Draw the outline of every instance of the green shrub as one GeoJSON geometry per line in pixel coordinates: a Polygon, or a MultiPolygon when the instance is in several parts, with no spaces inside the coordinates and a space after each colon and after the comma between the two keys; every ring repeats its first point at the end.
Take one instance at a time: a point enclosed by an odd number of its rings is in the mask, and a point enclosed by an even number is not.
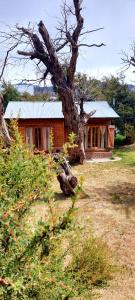
{"type": "Polygon", "coordinates": [[[118,134],[117,134],[115,138],[115,146],[120,147],[118,146],[122,146],[126,144],[126,135],[118,134]]]}
{"type": "Polygon", "coordinates": [[[52,237],[59,235],[61,231],[65,230],[70,222],[70,217],[74,207],[75,199],[73,199],[72,209],[71,207],[65,215],[56,216],[54,201],[53,183],[57,166],[56,161],[55,164],[51,155],[34,155],[32,151],[23,143],[17,129],[16,122],[13,121],[11,125],[12,139],[12,143],[10,149],[3,149],[3,142],[1,139],[0,148],[0,297],[4,299],[29,299],[34,297],[33,294],[37,295],[39,277],[42,270],[42,257],[48,257],[51,251],[52,245],[52,237]],[[41,199],[47,203],[49,210],[48,220],[41,221],[32,228],[24,221],[24,215],[28,214],[28,212],[32,204],[39,199],[41,199]]]}
{"type": "MultiPolygon", "coordinates": [[[[91,289],[89,289],[89,283],[96,284],[105,282],[109,277],[109,264],[107,264],[104,248],[101,244],[92,238],[85,240],[82,237],[73,248],[72,257],[72,265],[65,270],[63,267],[66,254],[63,251],[63,240],[68,238],[69,231],[73,234],[73,226],[71,222],[74,211],[74,206],[76,199],[76,195],[72,199],[72,205],[65,214],[57,215],[55,207],[53,184],[55,173],[58,167],[56,161],[54,164],[51,154],[45,155],[34,155],[32,151],[24,145],[19,134],[15,123],[13,121],[12,126],[12,144],[10,148],[5,151],[1,140],[0,149],[0,300],[26,300],[30,299],[41,300],[64,300],[79,296],[83,299],[91,299],[91,289]],[[48,207],[48,220],[41,220],[31,228],[26,218],[29,214],[29,210],[32,204],[41,199],[45,202],[48,207]],[[81,255],[81,260],[78,256],[81,255]]],[[[79,190],[81,190],[83,180],[81,177],[79,190]]],[[[73,147],[73,135],[69,144],[73,147]]]]}
{"type": "Polygon", "coordinates": [[[126,142],[127,144],[131,144],[135,142],[135,126],[127,124],[125,125],[126,135],[126,142]]]}

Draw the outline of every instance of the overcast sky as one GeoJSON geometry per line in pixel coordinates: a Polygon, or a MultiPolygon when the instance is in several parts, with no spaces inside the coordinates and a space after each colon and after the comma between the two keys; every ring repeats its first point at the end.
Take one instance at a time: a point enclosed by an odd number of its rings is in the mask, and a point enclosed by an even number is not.
{"type": "MultiPolygon", "coordinates": [[[[77,67],[77,71],[79,71],[99,78],[108,74],[116,74],[121,71],[121,64],[122,50],[129,52],[131,44],[135,38],[135,34],[134,30],[135,26],[134,14],[135,10],[135,0],[84,0],[83,5],[84,9],[82,13],[85,19],[85,27],[90,30],[99,27],[105,27],[102,31],[89,35],[86,41],[90,43],[97,42],[104,42],[107,47],[97,48],[85,48],[81,49],[77,67]]],[[[41,18],[48,27],[53,36],[55,32],[54,28],[57,26],[57,22],[59,17],[61,0],[22,0],[24,1],[16,0],[0,0],[0,26],[2,30],[6,24],[13,25],[17,23],[21,25],[27,25],[29,21],[38,23],[41,18]]],[[[134,79],[135,75],[133,75],[132,70],[126,72],[126,81],[132,83],[134,79]]],[[[9,77],[19,76],[15,67],[10,73],[9,77]]],[[[0,49],[0,53],[2,53],[2,46],[0,49]]]]}

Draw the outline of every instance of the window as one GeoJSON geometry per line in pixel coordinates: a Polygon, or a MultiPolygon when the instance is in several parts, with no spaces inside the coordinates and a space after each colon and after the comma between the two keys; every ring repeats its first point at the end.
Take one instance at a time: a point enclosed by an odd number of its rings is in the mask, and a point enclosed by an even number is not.
{"type": "Polygon", "coordinates": [[[107,127],[105,126],[88,126],[85,130],[85,148],[96,148],[105,149],[107,146],[107,127]]]}
{"type": "Polygon", "coordinates": [[[35,146],[37,149],[41,149],[42,148],[41,137],[41,128],[35,128],[35,146]]]}
{"type": "Polygon", "coordinates": [[[26,143],[32,145],[34,144],[35,148],[39,149],[40,150],[44,149],[43,150],[47,151],[49,150],[50,142],[50,138],[51,128],[49,127],[39,127],[37,128],[33,127],[28,127],[25,132],[26,134],[26,143]]]}
{"type": "Polygon", "coordinates": [[[100,148],[104,149],[105,147],[106,149],[107,143],[107,131],[106,127],[100,127],[100,148]]]}
{"type": "Polygon", "coordinates": [[[49,127],[44,127],[43,130],[43,147],[45,151],[48,151],[49,150],[50,142],[50,138],[51,128],[49,127]]]}
{"type": "Polygon", "coordinates": [[[98,134],[99,128],[97,127],[92,127],[91,133],[92,137],[92,145],[90,146],[94,147],[98,147],[98,134]]]}
{"type": "Polygon", "coordinates": [[[26,135],[26,143],[32,145],[33,145],[33,131],[31,127],[27,128],[26,129],[26,133],[25,131],[26,135]]]}
{"type": "Polygon", "coordinates": [[[92,147],[91,146],[91,128],[89,126],[88,130],[87,135],[88,133],[88,138],[87,136],[88,140],[87,138],[88,142],[88,148],[92,147]]]}

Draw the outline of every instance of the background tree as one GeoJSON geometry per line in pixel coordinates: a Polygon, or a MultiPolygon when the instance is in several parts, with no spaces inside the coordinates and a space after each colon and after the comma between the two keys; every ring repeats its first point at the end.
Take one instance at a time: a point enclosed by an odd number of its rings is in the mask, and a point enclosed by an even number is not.
{"type": "Polygon", "coordinates": [[[121,133],[125,133],[125,125],[127,124],[131,125],[135,124],[135,94],[134,92],[130,92],[128,85],[124,82],[124,78],[111,76],[111,78],[104,77],[102,84],[102,93],[105,100],[107,100],[116,111],[119,115],[120,117],[117,121],[116,119],[116,124],[121,133]]]}
{"type": "Polygon", "coordinates": [[[102,93],[104,100],[108,101],[109,103],[116,111],[120,116],[120,119],[116,120],[116,124],[120,131],[123,132],[124,132],[125,128],[126,116],[126,111],[129,99],[129,94],[128,85],[124,83],[123,78],[112,76],[110,77],[104,77],[102,83],[102,93]]]}
{"type": "Polygon", "coordinates": [[[21,95],[15,87],[10,83],[3,82],[2,86],[3,102],[4,110],[5,110],[9,101],[17,101],[21,100],[21,95]]]}
{"type": "Polygon", "coordinates": [[[101,29],[101,28],[88,31],[84,30],[84,19],[81,14],[82,9],[81,5],[83,1],[77,0],[73,0],[73,6],[65,2],[64,1],[62,14],[63,20],[57,29],[57,38],[52,39],[43,21],[39,22],[37,30],[35,30],[29,26],[27,28],[16,26],[17,29],[7,35],[7,39],[13,42],[12,48],[20,46],[20,50],[17,51],[19,55],[27,59],[34,60],[37,65],[38,71],[41,75],[40,80],[45,80],[48,75],[50,75],[51,81],[55,90],[56,90],[62,102],[62,109],[64,116],[66,129],[68,133],[73,131],[77,135],[78,155],[80,159],[80,163],[84,161],[85,155],[83,140],[83,130],[84,126],[91,115],[86,115],[84,111],[81,116],[75,101],[74,88],[74,77],[80,48],[85,46],[90,47],[100,47],[104,45],[103,43],[97,44],[89,44],[81,42],[81,38],[87,33],[91,33],[101,29]],[[66,58],[66,66],[63,70],[63,60],[65,61],[66,58]],[[75,22],[72,22],[74,18],[75,22]],[[27,46],[27,52],[26,49],[26,44],[27,46]]]}
{"type": "Polygon", "coordinates": [[[74,82],[75,88],[76,88],[82,92],[84,93],[85,101],[96,100],[102,100],[103,98],[103,96],[101,86],[101,81],[96,79],[96,78],[89,77],[85,74],[77,73],[75,76],[74,82]]]}
{"type": "Polygon", "coordinates": [[[19,100],[26,101],[51,101],[50,99],[50,95],[48,93],[44,93],[36,95],[32,95],[29,93],[25,91],[25,93],[24,91],[21,95],[21,99],[19,100]]]}
{"type": "Polygon", "coordinates": [[[103,77],[103,79],[99,80],[92,78],[88,77],[86,74],[82,74],[78,73],[75,77],[75,85],[80,91],[85,93],[84,98],[85,96],[85,100],[89,101],[100,100],[100,101],[104,100],[108,102],[115,110],[119,115],[120,117],[119,119],[115,121],[117,128],[120,132],[120,133],[125,135],[125,133],[127,137],[127,141],[133,141],[134,139],[135,123],[135,92],[131,91],[130,92],[130,87],[126,84],[124,80],[124,76],[118,76],[116,77],[112,75],[111,77],[103,77]],[[126,129],[129,128],[130,130],[126,129]]]}
{"type": "MultiPolygon", "coordinates": [[[[131,46],[131,54],[128,54],[124,51],[123,50],[123,55],[122,60],[124,67],[123,69],[126,70],[130,68],[131,67],[135,68],[135,42],[133,42],[133,44],[131,46]]],[[[135,72],[134,69],[133,72],[135,72]]]]}
{"type": "Polygon", "coordinates": [[[123,78],[119,77],[112,76],[110,77],[104,77],[102,81],[102,93],[105,99],[113,106],[115,101],[115,107],[117,107],[120,105],[118,104],[122,102],[123,98],[124,99],[128,96],[129,92],[128,89],[128,85],[124,83],[124,82],[123,78]]]}

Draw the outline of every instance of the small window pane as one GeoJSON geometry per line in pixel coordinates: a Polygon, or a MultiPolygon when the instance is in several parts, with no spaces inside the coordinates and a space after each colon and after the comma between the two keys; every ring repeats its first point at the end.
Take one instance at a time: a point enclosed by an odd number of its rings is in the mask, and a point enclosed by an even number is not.
{"type": "Polygon", "coordinates": [[[26,143],[32,145],[33,145],[33,132],[32,128],[26,128],[26,143]]]}
{"type": "Polygon", "coordinates": [[[92,130],[92,147],[98,147],[98,127],[93,127],[92,130]]]}
{"type": "Polygon", "coordinates": [[[89,127],[87,132],[88,136],[87,134],[88,141],[87,145],[88,143],[88,148],[92,147],[91,146],[91,129],[89,127]]]}
{"type": "Polygon", "coordinates": [[[41,149],[41,128],[35,128],[35,146],[37,149],[41,149]]]}
{"type": "Polygon", "coordinates": [[[50,142],[50,138],[51,128],[49,127],[44,127],[43,130],[43,147],[45,151],[48,151],[49,150],[50,142]]]}
{"type": "Polygon", "coordinates": [[[100,146],[102,149],[106,148],[107,144],[107,132],[106,127],[100,127],[100,146]]]}

